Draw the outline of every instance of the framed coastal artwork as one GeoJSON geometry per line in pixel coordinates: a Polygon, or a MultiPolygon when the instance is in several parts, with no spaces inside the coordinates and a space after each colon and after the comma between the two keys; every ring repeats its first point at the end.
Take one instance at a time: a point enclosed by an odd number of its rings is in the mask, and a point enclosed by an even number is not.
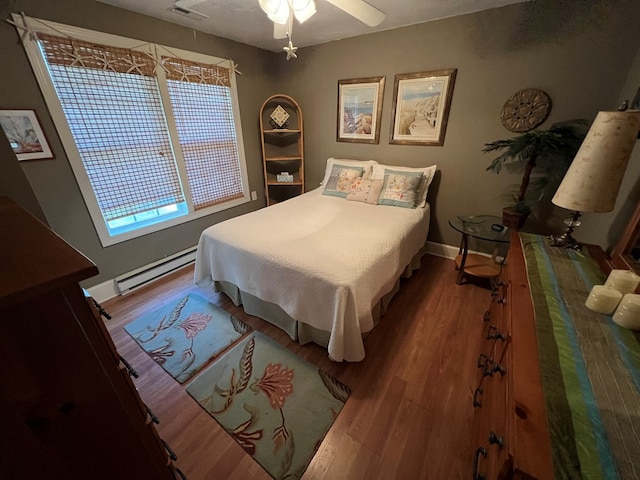
{"type": "Polygon", "coordinates": [[[382,109],[385,76],[377,77],[342,80],[338,80],[338,102],[337,141],[360,143],[378,144],[380,135],[380,121],[382,109]]]}
{"type": "Polygon", "coordinates": [[[35,110],[0,110],[0,124],[11,146],[19,161],[42,159],[50,159],[54,157],[40,125],[35,110]]]}
{"type": "Polygon", "coordinates": [[[392,126],[390,136],[390,144],[423,145],[440,146],[444,144],[445,135],[457,69],[440,70],[395,75],[393,99],[392,126]]]}

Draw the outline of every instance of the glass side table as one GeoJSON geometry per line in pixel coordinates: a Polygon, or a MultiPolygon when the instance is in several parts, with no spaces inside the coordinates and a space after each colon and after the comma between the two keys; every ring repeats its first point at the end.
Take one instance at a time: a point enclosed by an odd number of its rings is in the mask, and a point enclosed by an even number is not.
{"type": "Polygon", "coordinates": [[[458,271],[457,284],[461,284],[465,275],[470,275],[483,278],[493,279],[499,275],[503,264],[496,260],[499,244],[509,244],[508,228],[501,224],[502,220],[500,217],[488,215],[474,215],[472,216],[458,216],[449,220],[449,225],[462,234],[459,252],[455,259],[455,264],[458,271]],[[468,252],[469,237],[496,243],[491,257],[481,255],[468,252]],[[498,227],[503,227],[501,231],[498,227]]]}

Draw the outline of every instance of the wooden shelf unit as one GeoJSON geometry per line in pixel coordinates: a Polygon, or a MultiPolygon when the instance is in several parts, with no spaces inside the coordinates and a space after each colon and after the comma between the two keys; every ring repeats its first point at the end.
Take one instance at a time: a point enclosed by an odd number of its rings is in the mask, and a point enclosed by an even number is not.
{"type": "Polygon", "coordinates": [[[263,104],[260,111],[260,126],[262,150],[263,169],[265,184],[265,193],[267,206],[272,205],[304,193],[305,189],[304,176],[304,141],[302,112],[296,101],[289,96],[282,94],[277,94],[268,98],[263,104]],[[281,106],[290,116],[284,128],[274,128],[270,116],[273,111],[277,106],[281,106]],[[293,182],[277,182],[277,175],[283,172],[287,172],[293,176],[293,182]]]}

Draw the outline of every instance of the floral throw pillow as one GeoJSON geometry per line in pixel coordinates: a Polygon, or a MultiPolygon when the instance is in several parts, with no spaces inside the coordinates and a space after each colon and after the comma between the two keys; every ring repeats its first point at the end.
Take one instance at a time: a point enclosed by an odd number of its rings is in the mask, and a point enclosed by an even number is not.
{"type": "Polygon", "coordinates": [[[401,171],[385,170],[383,187],[378,200],[378,205],[389,205],[407,208],[416,208],[417,197],[417,192],[423,172],[405,172],[401,171]]]}
{"type": "Polygon", "coordinates": [[[425,207],[427,202],[426,201],[430,184],[431,184],[436,172],[437,166],[433,165],[428,167],[414,167],[392,166],[380,164],[373,166],[373,171],[369,178],[378,179],[384,179],[385,170],[393,170],[397,172],[423,172],[422,178],[418,187],[417,196],[416,207],[425,207]]]}
{"type": "Polygon", "coordinates": [[[352,182],[356,178],[362,177],[364,170],[362,167],[350,167],[339,165],[334,165],[331,174],[323,191],[323,195],[336,196],[346,198],[352,182]]]}
{"type": "Polygon", "coordinates": [[[360,178],[360,177],[353,180],[350,186],[349,192],[345,198],[348,200],[363,202],[373,204],[377,204],[380,193],[382,189],[383,183],[383,179],[376,180],[360,178]]]}

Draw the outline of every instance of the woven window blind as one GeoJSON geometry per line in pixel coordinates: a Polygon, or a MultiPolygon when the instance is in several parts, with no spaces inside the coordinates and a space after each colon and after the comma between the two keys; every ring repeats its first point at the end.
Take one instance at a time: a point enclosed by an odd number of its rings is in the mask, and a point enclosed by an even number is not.
{"type": "Polygon", "coordinates": [[[239,156],[234,122],[228,69],[174,58],[163,57],[162,61],[167,75],[167,84],[176,126],[184,159],[194,207],[197,210],[238,198],[243,196],[239,156]]]}
{"type": "Polygon", "coordinates": [[[184,201],[156,79],[154,73],[155,60],[139,52],[64,38],[39,34],[38,38],[54,85],[103,216],[107,221],[184,201]]]}

